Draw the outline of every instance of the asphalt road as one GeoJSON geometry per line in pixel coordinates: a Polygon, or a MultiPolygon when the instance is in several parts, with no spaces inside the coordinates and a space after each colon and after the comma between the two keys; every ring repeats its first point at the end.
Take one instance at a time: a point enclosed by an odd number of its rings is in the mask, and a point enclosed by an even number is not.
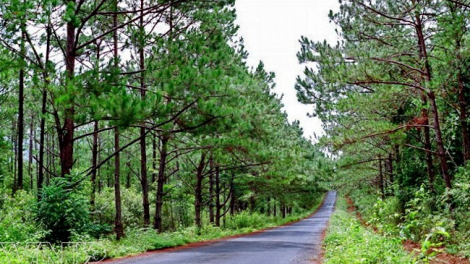
{"type": "Polygon", "coordinates": [[[291,225],[273,229],[257,234],[220,241],[199,247],[191,248],[185,248],[168,252],[157,252],[129,258],[107,262],[115,264],[132,264],[136,263],[143,264],[194,264],[198,263],[211,264],[276,264],[299,263],[312,263],[319,251],[321,244],[321,235],[327,224],[334,207],[336,199],[336,192],[329,192],[322,206],[316,214],[306,219],[291,225]]]}

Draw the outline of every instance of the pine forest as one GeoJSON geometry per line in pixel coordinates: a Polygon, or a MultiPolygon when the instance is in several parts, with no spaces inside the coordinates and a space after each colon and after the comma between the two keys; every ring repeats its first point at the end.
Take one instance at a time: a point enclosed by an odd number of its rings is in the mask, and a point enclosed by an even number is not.
{"type": "Polygon", "coordinates": [[[289,121],[282,95],[275,92],[276,76],[261,60],[256,68],[247,64],[249,53],[240,34],[234,0],[0,0],[0,263],[88,263],[262,230],[301,220],[323,207],[330,195],[337,192],[338,198],[321,247],[321,260],[307,263],[470,263],[470,71],[470,0],[339,0],[339,9],[324,15],[336,27],[337,42],[318,41],[299,35],[297,60],[305,69],[288,89],[297,93],[298,101],[311,107],[310,116],[321,120],[323,132],[313,138],[306,135],[299,121],[289,121]]]}

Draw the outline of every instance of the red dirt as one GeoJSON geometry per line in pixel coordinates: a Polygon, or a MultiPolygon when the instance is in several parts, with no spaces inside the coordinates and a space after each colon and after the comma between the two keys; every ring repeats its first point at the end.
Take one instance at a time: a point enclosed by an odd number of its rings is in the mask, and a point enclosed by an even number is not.
{"type": "MultiPolygon", "coordinates": [[[[430,261],[430,264],[470,264],[470,262],[468,259],[464,258],[444,252],[443,248],[436,249],[429,249],[439,252],[435,257],[435,258],[430,261]]],[[[359,212],[357,212],[353,201],[350,197],[346,197],[348,205],[348,211],[351,213],[355,213],[356,216],[364,226],[373,228],[374,232],[379,232],[375,226],[372,226],[365,222],[359,212]]],[[[405,250],[411,253],[419,254],[421,250],[421,244],[408,240],[403,242],[403,246],[405,250]]],[[[427,252],[430,253],[432,252],[427,252]]]]}
{"type": "MultiPolygon", "coordinates": [[[[435,258],[430,261],[430,264],[470,264],[469,260],[461,257],[444,252],[440,252],[441,251],[445,250],[443,249],[445,248],[438,248],[434,249],[430,249],[430,253],[433,251],[439,252],[436,256],[435,257],[435,258]]],[[[407,251],[411,253],[418,254],[421,250],[421,245],[418,243],[411,241],[408,240],[403,242],[403,246],[407,251]]]]}
{"type": "MultiPolygon", "coordinates": [[[[279,226],[267,228],[249,233],[234,235],[226,237],[210,240],[190,243],[185,245],[168,248],[153,250],[148,251],[140,254],[127,256],[116,258],[107,259],[98,263],[111,263],[116,260],[128,259],[136,257],[146,256],[152,254],[156,254],[172,252],[186,249],[195,248],[206,246],[219,242],[224,241],[235,238],[243,237],[257,234],[262,233],[275,228],[291,225],[298,222],[302,220],[310,217],[317,213],[319,209],[323,206],[326,198],[326,194],[321,203],[316,210],[305,218],[290,222],[279,226]]],[[[317,263],[321,264],[321,261],[317,263]]]]}
{"type": "Polygon", "coordinates": [[[360,221],[362,225],[367,227],[372,228],[377,234],[378,230],[376,226],[371,225],[364,220],[362,216],[357,210],[352,199],[348,196],[346,196],[346,200],[348,204],[348,211],[351,213],[355,213],[356,218],[360,221]]]}

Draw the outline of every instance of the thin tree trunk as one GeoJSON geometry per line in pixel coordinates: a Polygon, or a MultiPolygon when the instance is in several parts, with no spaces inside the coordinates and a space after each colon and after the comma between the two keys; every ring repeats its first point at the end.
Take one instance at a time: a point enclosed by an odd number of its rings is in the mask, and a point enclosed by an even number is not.
{"type": "Polygon", "coordinates": [[[158,175],[157,182],[156,208],[155,212],[154,227],[159,233],[163,232],[162,223],[162,215],[164,190],[165,178],[166,161],[168,153],[168,148],[167,150],[169,138],[163,134],[161,142],[161,150],[158,175]]]}
{"type": "Polygon", "coordinates": [[[214,209],[214,189],[214,162],[213,157],[211,152],[209,163],[210,170],[209,179],[209,220],[211,224],[214,224],[215,220],[214,209]]]}
{"type": "MultiPolygon", "coordinates": [[[[424,152],[426,156],[427,172],[429,181],[429,185],[431,192],[434,192],[434,184],[435,174],[434,170],[433,159],[431,151],[432,146],[431,145],[430,131],[429,124],[428,110],[426,109],[422,109],[422,115],[425,120],[424,126],[424,148],[429,151],[424,152]]],[[[423,95],[425,105],[427,102],[426,97],[425,99],[423,95]]]]}
{"type": "MultiPolygon", "coordinates": [[[[140,132],[141,140],[140,138],[141,156],[141,184],[143,195],[143,206],[144,216],[143,214],[144,227],[148,227],[150,224],[150,207],[148,190],[147,169],[147,165],[145,127],[141,127],[140,132]]],[[[141,97],[145,98],[146,94],[145,75],[145,63],[144,38],[145,34],[144,15],[144,0],[141,0],[140,3],[141,10],[140,25],[140,33],[141,43],[139,43],[140,68],[141,72],[140,80],[141,90],[141,97]]]]}
{"type": "MultiPolygon", "coordinates": [[[[118,152],[115,156],[114,190],[115,194],[115,224],[116,240],[120,240],[124,235],[124,231],[122,221],[121,195],[120,194],[120,155],[118,152]]],[[[115,139],[114,137],[115,149],[116,151],[120,149],[119,144],[120,146],[119,133],[119,129],[115,127],[115,139]]]]}
{"type": "MultiPolygon", "coordinates": [[[[18,173],[16,190],[23,189],[24,173],[23,167],[24,163],[23,151],[24,137],[24,94],[25,68],[24,70],[25,65],[25,61],[23,59],[19,72],[18,108],[18,133],[17,137],[18,143],[17,142],[18,148],[18,160],[17,158],[18,166],[18,173]]],[[[22,27],[26,25],[22,25],[21,49],[21,53],[24,54],[26,53],[25,48],[25,28],[22,27]]]]}
{"type": "Polygon", "coordinates": [[[467,106],[465,92],[466,91],[462,78],[462,73],[459,73],[458,77],[459,89],[459,117],[461,125],[462,140],[463,146],[463,157],[464,165],[469,159],[470,161],[470,137],[468,131],[467,112],[467,106]]]}
{"type": "Polygon", "coordinates": [[[232,217],[235,213],[236,209],[237,196],[237,193],[234,188],[234,184],[233,180],[234,178],[233,173],[232,171],[232,176],[230,182],[231,195],[230,200],[230,214],[232,217]]]}
{"type": "Polygon", "coordinates": [[[195,223],[198,228],[202,227],[201,213],[202,205],[202,189],[203,173],[205,165],[205,162],[206,152],[201,153],[201,159],[198,167],[197,168],[196,182],[195,195],[195,223]]]}
{"type": "MultiPolygon", "coordinates": [[[[389,167],[388,167],[390,183],[391,183],[391,187],[393,188],[394,178],[393,169],[393,160],[392,153],[389,153],[388,162],[389,167]]],[[[393,195],[393,189],[392,190],[391,189],[393,195]]]]}
{"type": "Polygon", "coordinates": [[[452,188],[451,180],[451,176],[450,176],[446,157],[446,153],[443,141],[442,136],[439,118],[438,108],[436,103],[435,96],[433,92],[430,92],[428,96],[430,100],[432,110],[434,119],[434,126],[435,130],[436,144],[438,149],[438,153],[441,165],[441,169],[443,177],[445,183],[447,188],[450,189],[452,188]]]}
{"type": "Polygon", "coordinates": [[[97,174],[98,154],[98,138],[99,122],[95,120],[94,125],[93,137],[92,154],[92,162],[91,187],[91,197],[90,201],[92,209],[94,209],[95,205],[95,201],[96,183],[97,174]]]}
{"type": "Polygon", "coordinates": [[[271,204],[270,206],[271,202],[271,197],[268,197],[267,200],[267,216],[271,216],[271,204]]]}
{"type": "MultiPolygon", "coordinates": [[[[120,189],[120,153],[118,152],[115,157],[115,176],[114,181],[115,203],[115,224],[116,240],[120,240],[121,238],[125,236],[124,231],[122,220],[121,196],[120,189]]],[[[113,33],[113,39],[114,45],[113,49],[114,53],[114,66],[116,69],[119,67],[118,62],[118,42],[117,29],[113,33]]],[[[120,141],[119,128],[116,126],[114,136],[115,134],[115,151],[119,151],[120,147],[120,141]]],[[[113,17],[113,26],[116,27],[117,25],[117,13],[115,13],[113,17]]],[[[115,11],[119,10],[118,9],[118,0],[115,0],[115,11]]]]}
{"type": "Polygon", "coordinates": [[[34,179],[33,172],[33,164],[32,166],[33,160],[33,146],[34,132],[33,134],[34,128],[34,116],[32,116],[29,129],[29,152],[28,159],[29,157],[28,164],[28,172],[30,179],[30,190],[33,191],[34,185],[34,184],[33,177],[34,179]]]}
{"type": "Polygon", "coordinates": [[[126,181],[126,187],[128,190],[131,186],[131,158],[129,153],[127,152],[126,158],[127,158],[126,164],[127,168],[126,181]]]}
{"type": "MultiPolygon", "coordinates": [[[[42,93],[41,117],[40,124],[40,135],[39,146],[38,177],[37,182],[38,200],[42,199],[41,198],[41,192],[44,179],[44,157],[45,135],[46,134],[45,127],[45,117],[47,113],[47,89],[49,85],[48,70],[46,67],[44,77],[45,86],[42,93]]],[[[49,23],[46,30],[47,35],[46,36],[46,51],[45,64],[48,65],[50,56],[50,47],[51,29],[49,23]]]]}
{"type": "Polygon", "coordinates": [[[18,173],[17,175],[18,168],[17,170],[18,162],[18,142],[17,138],[18,136],[17,129],[17,125],[16,121],[13,121],[12,124],[12,132],[11,130],[12,135],[13,149],[14,153],[13,170],[13,184],[12,189],[13,195],[15,194],[18,189],[18,173]]]}
{"type": "Polygon", "coordinates": [[[384,199],[385,198],[384,183],[383,173],[382,162],[381,156],[379,154],[379,186],[381,194],[382,199],[384,199]]]}
{"type": "MultiPolygon", "coordinates": [[[[222,208],[220,201],[220,174],[219,167],[216,167],[215,178],[215,194],[216,192],[215,201],[215,210],[216,208],[215,217],[215,225],[218,227],[220,227],[221,210],[222,208]]],[[[229,195],[231,195],[230,192],[229,195]]]]}
{"type": "MultiPolygon", "coordinates": [[[[45,173],[46,171],[45,178],[45,183],[47,187],[50,183],[51,172],[47,172],[45,168],[48,168],[48,171],[53,171],[55,170],[51,170],[52,164],[51,156],[50,152],[47,152],[46,157],[46,165],[44,168],[45,173]]],[[[55,150],[54,149],[53,144],[51,139],[52,135],[50,134],[46,134],[46,140],[45,142],[47,147],[48,145],[49,149],[55,150]]]]}
{"type": "Polygon", "coordinates": [[[157,150],[158,152],[157,143],[157,137],[155,133],[152,138],[152,171],[152,183],[154,183],[157,179],[158,173],[156,172],[157,170],[157,150]]]}

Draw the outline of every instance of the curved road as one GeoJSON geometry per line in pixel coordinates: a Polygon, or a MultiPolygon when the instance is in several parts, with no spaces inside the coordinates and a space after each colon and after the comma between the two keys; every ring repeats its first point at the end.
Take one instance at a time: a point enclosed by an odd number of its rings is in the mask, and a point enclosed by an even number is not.
{"type": "Polygon", "coordinates": [[[322,233],[326,227],[335,204],[336,198],[336,192],[329,192],[322,206],[317,213],[310,217],[294,224],[273,229],[268,230],[264,232],[252,235],[224,240],[193,248],[185,248],[168,252],[157,252],[129,258],[110,261],[105,262],[117,264],[155,264],[159,263],[166,264],[194,264],[198,263],[211,264],[276,264],[299,263],[311,263],[318,253],[322,243],[321,238],[322,233]]]}

